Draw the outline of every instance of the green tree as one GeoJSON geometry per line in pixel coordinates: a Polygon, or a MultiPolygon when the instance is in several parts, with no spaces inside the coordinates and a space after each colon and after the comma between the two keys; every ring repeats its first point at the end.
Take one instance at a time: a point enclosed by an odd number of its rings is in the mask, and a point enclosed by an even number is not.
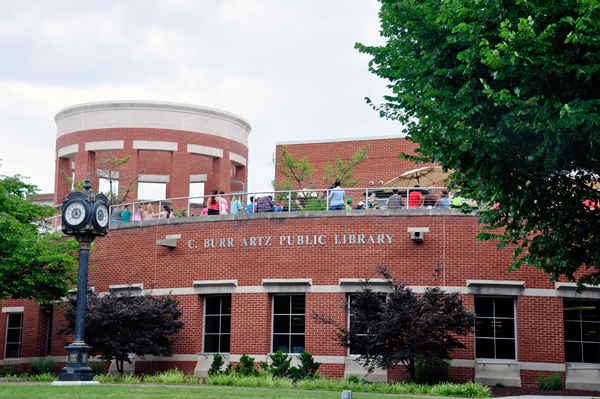
{"type": "MultiPolygon", "coordinates": [[[[278,190],[290,190],[296,188],[303,190],[317,189],[318,185],[314,178],[317,172],[307,157],[299,158],[295,158],[286,146],[283,146],[278,158],[273,155],[273,162],[277,172],[281,173],[282,177],[279,182],[273,181],[273,186],[278,190]]],[[[343,159],[338,155],[333,163],[327,161],[323,166],[323,170],[325,174],[324,182],[330,184],[337,180],[341,182],[342,187],[355,187],[360,181],[360,179],[352,180],[353,172],[353,168],[368,159],[366,152],[369,147],[368,144],[361,148],[348,159],[343,159]]]]}
{"type": "Polygon", "coordinates": [[[323,169],[325,173],[325,182],[330,183],[330,184],[336,181],[340,181],[342,187],[355,187],[360,181],[360,179],[356,179],[352,180],[353,172],[353,168],[357,165],[367,160],[368,158],[366,152],[369,147],[369,143],[355,152],[349,160],[344,160],[338,155],[333,163],[328,162],[324,165],[323,169]]]}
{"type": "Polygon", "coordinates": [[[282,173],[282,179],[278,182],[274,181],[274,187],[278,190],[291,190],[296,186],[301,190],[317,188],[317,184],[312,179],[317,172],[316,171],[308,160],[308,157],[299,158],[295,158],[285,145],[283,146],[278,158],[273,155],[273,161],[276,171],[282,173]]]}
{"type": "Polygon", "coordinates": [[[456,170],[451,176],[451,189],[460,187],[462,196],[473,198],[479,203],[499,203],[498,209],[486,209],[480,213],[485,230],[480,239],[498,240],[498,247],[513,246],[515,259],[511,270],[526,264],[542,269],[555,283],[562,275],[577,283],[580,291],[585,283],[596,285],[600,282],[600,237],[595,230],[600,223],[600,211],[592,209],[600,200],[597,188],[600,169],[600,36],[600,2],[596,0],[515,0],[381,0],[381,34],[388,40],[384,46],[355,45],[359,51],[373,56],[368,66],[371,72],[389,81],[390,94],[384,97],[384,104],[374,106],[381,116],[402,122],[410,139],[421,146],[416,156],[401,155],[414,161],[438,162],[446,168],[456,170]]]}
{"type": "Polygon", "coordinates": [[[26,201],[27,197],[35,196],[38,187],[25,182],[23,176],[17,175],[11,177],[0,175],[0,301],[4,298],[21,299],[32,299],[41,305],[47,305],[67,295],[68,291],[76,283],[77,277],[76,273],[78,262],[76,256],[78,245],[74,239],[62,240],[59,233],[52,234],[38,225],[43,219],[54,215],[55,211],[52,207],[39,205],[26,201]]]}

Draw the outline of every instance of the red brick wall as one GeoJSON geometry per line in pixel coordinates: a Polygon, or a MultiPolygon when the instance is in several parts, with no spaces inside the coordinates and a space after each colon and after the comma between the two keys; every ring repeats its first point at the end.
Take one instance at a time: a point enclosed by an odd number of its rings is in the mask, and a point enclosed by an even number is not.
{"type": "MultiPolygon", "coordinates": [[[[481,231],[477,217],[448,212],[444,213],[374,211],[360,216],[345,216],[328,212],[305,214],[300,217],[289,217],[285,214],[231,216],[188,219],[189,223],[174,224],[185,220],[152,221],[140,228],[140,224],[119,225],[105,237],[97,239],[90,274],[90,284],[98,292],[106,292],[109,285],[143,283],[145,289],[190,289],[195,280],[238,280],[238,290],[250,286],[260,288],[263,279],[310,278],[313,286],[338,286],[340,279],[371,275],[377,265],[387,266],[395,277],[413,286],[434,285],[433,270],[436,263],[445,257],[446,270],[436,283],[447,287],[466,287],[466,279],[526,281],[526,288],[554,289],[547,275],[528,266],[508,274],[507,269],[513,258],[510,247],[498,252],[494,243],[476,241],[476,234],[481,231]],[[429,227],[422,244],[415,244],[406,230],[410,227],[429,227]],[[175,249],[155,245],[156,240],[171,234],[182,234],[175,249]],[[365,244],[335,244],[335,234],[340,242],[343,235],[365,235],[365,244]],[[311,242],[322,235],[323,245],[289,245],[287,238],[308,237],[311,242]],[[241,246],[244,237],[249,245],[253,236],[257,246],[241,246]],[[381,234],[385,244],[369,243],[369,235],[377,242],[381,234]],[[205,248],[205,239],[217,247],[205,248]],[[229,237],[233,240],[234,247],[227,247],[229,237]],[[386,235],[393,235],[391,245],[386,235]],[[267,240],[256,237],[271,237],[267,246],[267,240]],[[222,238],[225,247],[219,247],[222,238]]],[[[521,296],[517,300],[517,339],[519,362],[564,364],[562,299],[550,297],[521,296]]],[[[239,293],[232,294],[231,354],[265,355],[271,351],[271,295],[263,292],[239,293]]],[[[346,294],[314,291],[306,294],[306,350],[316,356],[346,356],[346,350],[335,345],[332,327],[314,323],[309,317],[312,311],[329,315],[341,323],[346,323],[346,315],[339,305],[346,294]]],[[[182,302],[186,326],[174,348],[177,354],[194,354],[202,351],[203,296],[191,294],[176,294],[182,302]]],[[[36,307],[30,301],[8,301],[5,306],[26,306],[26,337],[28,350],[42,355],[42,323],[36,307]]],[[[193,362],[165,362],[138,362],[135,367],[147,372],[176,364],[181,369],[193,369],[193,362]]],[[[474,359],[473,335],[461,339],[468,347],[454,352],[455,359],[474,359]]],[[[344,364],[323,364],[321,371],[324,375],[342,377],[344,364]]],[[[454,378],[462,381],[473,378],[474,369],[457,367],[452,370],[454,378]]],[[[54,356],[65,355],[62,342],[66,337],[54,336],[52,344],[54,356]]],[[[404,368],[400,366],[388,374],[392,380],[406,378],[404,368]]],[[[523,383],[533,383],[538,373],[522,372],[523,383]]],[[[473,295],[463,295],[465,306],[473,311],[473,295]]],[[[62,323],[62,313],[57,310],[54,317],[54,327],[62,323]]],[[[6,315],[1,315],[0,328],[5,329],[6,315]]]]}
{"type": "MultiPolygon", "coordinates": [[[[398,159],[398,155],[402,153],[413,154],[418,146],[405,138],[391,138],[389,139],[381,139],[298,144],[292,144],[286,145],[288,151],[296,158],[307,157],[317,172],[313,179],[320,189],[324,189],[329,187],[332,183],[325,183],[323,168],[327,162],[333,163],[338,155],[345,160],[349,160],[355,152],[369,144],[367,152],[368,160],[358,165],[354,169],[353,180],[359,177],[360,181],[356,187],[368,187],[370,180],[374,182],[374,188],[379,188],[379,181],[387,182],[407,171],[420,167],[428,166],[431,164],[419,164],[418,166],[411,162],[398,159]]],[[[276,145],[276,159],[279,159],[283,145],[276,145]]],[[[283,176],[280,172],[276,171],[275,176],[276,182],[280,182],[283,176]]]]}
{"type": "MultiPolygon", "coordinates": [[[[60,158],[56,159],[55,190],[54,200],[57,205],[70,190],[64,176],[71,176],[71,161],[75,162],[75,179],[80,180],[89,176],[94,190],[98,190],[99,178],[95,175],[98,168],[98,159],[103,153],[85,151],[85,142],[124,140],[124,150],[112,151],[116,157],[123,158],[129,155],[133,158],[124,166],[123,171],[133,176],[142,171],[146,174],[170,175],[170,180],[167,184],[167,197],[181,197],[189,195],[190,174],[208,174],[208,180],[205,185],[205,193],[209,194],[212,187],[228,192],[232,191],[231,182],[231,163],[229,159],[229,151],[233,152],[248,159],[248,148],[242,144],[232,140],[211,135],[186,131],[146,128],[108,128],[74,132],[59,137],[56,142],[57,152],[60,148],[79,143],[79,152],[71,159],[60,158]],[[133,140],[178,142],[178,150],[173,152],[137,150],[133,148],[133,140]],[[215,159],[187,153],[187,143],[223,149],[223,158],[215,159]]],[[[247,182],[246,168],[241,167],[236,179],[247,182]]],[[[132,198],[137,198],[137,186],[132,198]]]]}

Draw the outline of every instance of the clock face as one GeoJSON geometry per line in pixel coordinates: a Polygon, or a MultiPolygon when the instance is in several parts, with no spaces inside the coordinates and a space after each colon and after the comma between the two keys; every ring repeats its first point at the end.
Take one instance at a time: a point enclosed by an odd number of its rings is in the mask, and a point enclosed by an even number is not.
{"type": "Polygon", "coordinates": [[[109,214],[107,206],[103,204],[101,204],[96,207],[95,217],[96,219],[96,223],[101,227],[106,227],[108,223],[109,219],[109,214]]]}
{"type": "Polygon", "coordinates": [[[83,204],[76,202],[72,202],[67,208],[65,212],[65,216],[66,220],[70,225],[75,226],[79,225],[85,220],[86,216],[86,210],[83,204]]]}

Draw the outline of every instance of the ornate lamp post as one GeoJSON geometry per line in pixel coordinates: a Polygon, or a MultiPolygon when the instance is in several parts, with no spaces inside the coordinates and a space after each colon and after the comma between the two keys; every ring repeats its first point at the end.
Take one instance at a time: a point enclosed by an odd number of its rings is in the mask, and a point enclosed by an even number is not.
{"type": "Polygon", "coordinates": [[[77,294],[76,321],[75,325],[74,342],[65,348],[68,352],[68,363],[61,371],[58,382],[52,383],[56,385],[75,384],[94,384],[92,371],[88,366],[88,353],[91,348],[85,344],[84,339],[89,253],[91,244],[97,236],[103,236],[107,234],[109,219],[108,199],[105,195],[92,193],[89,177],[84,186],[85,192],[75,192],[68,195],[63,199],[62,218],[62,229],[64,234],[74,236],[79,243],[79,260],[77,294]]]}

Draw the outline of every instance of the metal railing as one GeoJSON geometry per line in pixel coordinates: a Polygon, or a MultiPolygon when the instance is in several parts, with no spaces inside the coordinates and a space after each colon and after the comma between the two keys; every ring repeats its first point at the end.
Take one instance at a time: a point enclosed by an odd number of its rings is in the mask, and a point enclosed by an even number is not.
{"type": "MultiPolygon", "coordinates": [[[[257,202],[260,197],[270,196],[274,205],[272,211],[281,212],[331,210],[330,202],[333,189],[306,189],[304,190],[284,190],[235,192],[217,196],[226,200],[227,209],[223,211],[219,203],[219,214],[230,214],[233,200],[239,200],[243,210],[234,213],[257,213],[257,202]]],[[[146,216],[153,219],[171,217],[184,217],[199,216],[206,213],[205,209],[212,195],[182,197],[163,199],[143,199],[111,206],[111,215],[115,208],[127,205],[132,212],[131,221],[141,221],[145,218],[140,216],[146,210],[146,216]],[[153,209],[156,204],[159,209],[153,209]]],[[[367,187],[365,188],[341,188],[345,192],[344,199],[344,208],[346,207],[348,198],[352,200],[350,206],[352,210],[366,210],[387,209],[387,198],[392,194],[391,189],[367,187]]],[[[411,187],[397,188],[404,199],[404,209],[410,208],[409,203],[410,194],[415,190],[411,187]]],[[[428,187],[418,190],[422,193],[435,193],[439,200],[442,187],[428,187]]],[[[452,198],[448,196],[449,202],[452,203],[452,198]]],[[[416,209],[419,206],[411,206],[416,209]]],[[[467,202],[465,199],[460,202],[467,202]]]]}

